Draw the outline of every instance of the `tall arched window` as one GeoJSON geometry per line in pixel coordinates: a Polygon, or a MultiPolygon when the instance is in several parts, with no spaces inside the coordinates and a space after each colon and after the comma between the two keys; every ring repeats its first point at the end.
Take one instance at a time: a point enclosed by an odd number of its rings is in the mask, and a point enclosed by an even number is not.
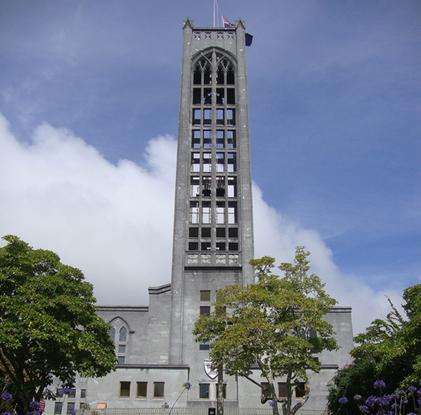
{"type": "Polygon", "coordinates": [[[119,342],[121,342],[125,343],[127,339],[127,330],[124,326],[120,328],[119,333],[119,342]]]}
{"type": "Polygon", "coordinates": [[[123,365],[126,361],[127,343],[127,328],[124,326],[122,326],[119,331],[118,348],[117,355],[118,363],[123,365]]]}
{"type": "Polygon", "coordinates": [[[231,206],[236,206],[239,196],[239,188],[234,193],[232,184],[236,181],[237,169],[237,143],[240,138],[237,133],[237,115],[236,66],[235,59],[225,52],[217,48],[211,48],[199,53],[192,61],[191,106],[191,152],[190,181],[192,190],[190,196],[190,206],[199,206],[198,216],[190,216],[189,240],[186,249],[191,250],[206,250],[207,256],[211,250],[220,256],[239,251],[238,221],[228,214],[233,210],[231,206]],[[215,229],[206,240],[201,240],[204,234],[203,230],[211,229],[215,229]]]}
{"type": "Polygon", "coordinates": [[[116,355],[117,355],[118,364],[125,364],[126,362],[128,342],[128,336],[129,332],[126,322],[118,317],[111,322],[112,327],[109,331],[110,336],[115,346],[116,355]]]}

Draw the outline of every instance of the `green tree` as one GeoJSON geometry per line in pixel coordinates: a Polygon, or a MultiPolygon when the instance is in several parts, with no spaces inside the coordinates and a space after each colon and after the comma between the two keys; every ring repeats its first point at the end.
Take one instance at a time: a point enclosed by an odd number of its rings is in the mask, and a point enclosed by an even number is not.
{"type": "Polygon", "coordinates": [[[385,393],[391,393],[400,388],[404,388],[418,383],[421,378],[421,283],[405,289],[403,296],[404,302],[402,306],[405,312],[403,317],[389,299],[391,310],[385,319],[375,319],[365,332],[355,337],[356,347],[350,352],[354,359],[352,364],[340,370],[335,378],[329,393],[329,407],[332,412],[339,410],[340,406],[338,402],[339,398],[348,397],[348,408],[352,413],[356,413],[358,403],[352,398],[357,395],[365,397],[374,394],[373,383],[378,379],[383,379],[386,383],[385,393]]]}
{"type": "Polygon", "coordinates": [[[316,355],[323,350],[332,350],[336,348],[332,326],[324,319],[325,315],[336,302],[324,291],[324,285],[317,275],[309,274],[310,264],[308,258],[310,254],[301,247],[297,247],[293,263],[282,263],[279,267],[284,276],[280,277],[273,273],[275,258],[265,257],[251,261],[256,271],[256,283],[245,287],[237,285],[228,286],[218,291],[214,310],[226,309],[224,313],[213,311],[210,316],[201,316],[196,323],[194,331],[197,341],[209,342],[211,346],[210,357],[215,368],[223,365],[227,374],[241,376],[261,387],[261,385],[250,377],[253,368],[257,367],[267,382],[268,388],[262,391],[273,403],[273,413],[278,414],[278,400],[282,405],[283,415],[294,414],[308,398],[308,389],[305,400],[292,408],[292,396],[294,384],[307,380],[307,371],[319,372],[320,363],[316,355]],[[286,379],[287,395],[285,399],[278,399],[275,390],[275,379],[281,377],[286,379]]]}
{"type": "Polygon", "coordinates": [[[92,285],[84,280],[82,272],[75,268],[61,263],[59,257],[51,251],[33,248],[15,236],[5,236],[6,245],[0,248],[0,376],[6,384],[8,392],[12,392],[19,413],[27,413],[29,403],[32,399],[41,400],[45,388],[51,384],[54,376],[58,378],[66,385],[72,385],[77,373],[86,376],[104,376],[115,367],[114,347],[108,333],[109,325],[96,315],[95,304],[92,285]]]}

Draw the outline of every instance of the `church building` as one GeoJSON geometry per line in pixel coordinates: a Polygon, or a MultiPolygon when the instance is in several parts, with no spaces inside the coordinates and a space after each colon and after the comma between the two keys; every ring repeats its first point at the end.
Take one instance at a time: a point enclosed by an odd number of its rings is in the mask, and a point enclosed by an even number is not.
{"type": "MultiPolygon", "coordinates": [[[[226,28],[195,27],[188,19],[183,26],[183,48],[175,200],[171,283],[149,289],[149,304],[144,306],[98,306],[98,314],[112,326],[110,335],[114,341],[118,364],[117,369],[103,378],[77,378],[74,394],[48,403],[47,413],[58,415],[68,413],[86,404],[93,408],[123,409],[132,408],[195,408],[202,414],[208,413],[208,408],[216,407],[216,379],[209,367],[209,344],[198,344],[191,333],[199,314],[209,314],[218,289],[231,284],[253,284],[254,274],[249,262],[254,257],[253,242],[252,188],[250,169],[250,144],[249,140],[245,26],[242,20],[226,28]]],[[[349,352],[353,345],[350,307],[333,307],[326,317],[335,329],[339,350],[323,353],[319,356],[322,366],[320,373],[309,375],[310,398],[300,413],[319,414],[325,409],[329,383],[338,369],[349,362],[349,352]]],[[[261,404],[261,389],[246,379],[225,376],[224,403],[226,408],[238,408],[239,413],[255,413],[259,409],[271,410],[268,404],[261,404]]],[[[294,399],[300,399],[305,385],[300,385],[294,391],[294,399]]],[[[280,396],[285,391],[283,379],[279,379],[278,390],[280,396]]],[[[251,375],[256,382],[264,382],[257,370],[251,375]]]]}

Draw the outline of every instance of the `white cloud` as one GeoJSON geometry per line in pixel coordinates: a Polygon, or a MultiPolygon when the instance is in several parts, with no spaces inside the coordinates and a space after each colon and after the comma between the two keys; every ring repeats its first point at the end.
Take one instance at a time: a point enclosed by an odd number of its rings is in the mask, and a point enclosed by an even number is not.
{"type": "MultiPolygon", "coordinates": [[[[159,285],[170,281],[170,277],[176,141],[170,136],[161,136],[150,140],[145,154],[146,166],[142,167],[128,160],[121,160],[116,166],[109,162],[94,148],[68,130],[60,129],[44,124],[36,128],[30,145],[25,145],[12,135],[6,120],[0,113],[0,234],[17,234],[36,247],[47,248],[58,252],[64,262],[80,267],[94,285],[97,298],[101,304],[147,304],[147,288],[152,285],[159,285]]],[[[387,307],[385,293],[399,302],[399,294],[395,292],[374,291],[357,279],[343,274],[334,263],[331,252],[316,231],[304,229],[287,218],[266,203],[259,188],[254,185],[254,203],[256,255],[270,254],[280,260],[291,260],[296,245],[303,245],[312,252],[313,269],[326,281],[329,291],[344,305],[352,305],[356,330],[360,329],[375,317],[384,314],[387,307]]]]}

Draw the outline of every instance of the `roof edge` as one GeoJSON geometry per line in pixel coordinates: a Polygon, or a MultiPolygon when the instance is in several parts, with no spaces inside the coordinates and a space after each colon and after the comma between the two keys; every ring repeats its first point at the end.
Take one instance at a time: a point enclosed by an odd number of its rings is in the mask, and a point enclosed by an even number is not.
{"type": "Polygon", "coordinates": [[[171,291],[171,283],[168,283],[163,285],[151,287],[148,288],[148,291],[150,295],[161,294],[166,292],[171,291]]]}
{"type": "Polygon", "coordinates": [[[185,370],[189,370],[191,366],[187,365],[179,364],[180,365],[174,364],[124,364],[122,365],[117,365],[117,369],[143,369],[141,368],[150,369],[154,369],[152,368],[161,369],[168,369],[185,370]]]}
{"type": "Polygon", "coordinates": [[[99,311],[133,311],[148,312],[150,307],[146,306],[137,306],[117,305],[97,305],[96,308],[99,311]]]}
{"type": "Polygon", "coordinates": [[[352,307],[350,306],[333,306],[335,307],[331,307],[328,313],[352,313],[352,307]]]}

